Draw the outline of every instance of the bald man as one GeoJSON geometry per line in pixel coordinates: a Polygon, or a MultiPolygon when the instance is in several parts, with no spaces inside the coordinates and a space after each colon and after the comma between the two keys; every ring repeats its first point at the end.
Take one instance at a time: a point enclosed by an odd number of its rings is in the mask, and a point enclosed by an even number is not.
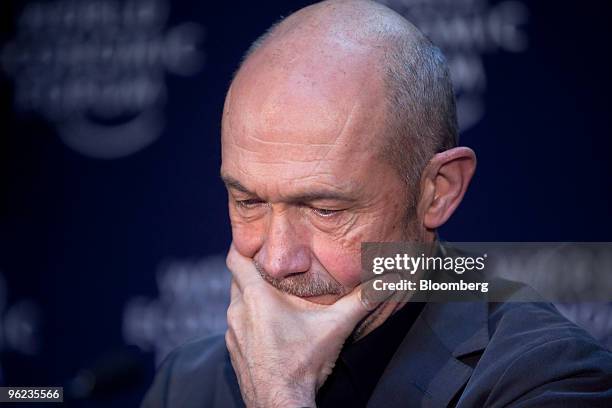
{"type": "Polygon", "coordinates": [[[427,407],[536,406],[612,406],[612,357],[587,334],[557,314],[552,306],[542,303],[507,304],[374,302],[360,280],[360,243],[401,241],[436,242],[436,229],[447,221],[461,201],[476,167],[474,151],[457,145],[457,126],[453,92],[443,55],[412,24],[380,4],[363,1],[326,1],[302,9],[277,24],[251,46],[227,93],[222,122],[222,157],[221,176],[227,187],[233,241],[226,260],[232,274],[231,303],[227,312],[228,329],[224,337],[207,338],[181,347],[165,359],[142,407],[309,407],[320,406],[427,407]]]}

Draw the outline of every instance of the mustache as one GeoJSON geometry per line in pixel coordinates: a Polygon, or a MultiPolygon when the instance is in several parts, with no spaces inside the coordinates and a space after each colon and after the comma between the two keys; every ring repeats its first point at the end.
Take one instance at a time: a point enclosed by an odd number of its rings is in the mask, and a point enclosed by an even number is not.
{"type": "Polygon", "coordinates": [[[277,289],[283,292],[294,296],[303,297],[310,297],[328,295],[344,295],[349,292],[344,287],[334,280],[330,278],[325,278],[318,274],[306,272],[288,276],[283,278],[276,278],[268,274],[265,270],[257,261],[253,260],[256,269],[262,278],[277,289]]]}

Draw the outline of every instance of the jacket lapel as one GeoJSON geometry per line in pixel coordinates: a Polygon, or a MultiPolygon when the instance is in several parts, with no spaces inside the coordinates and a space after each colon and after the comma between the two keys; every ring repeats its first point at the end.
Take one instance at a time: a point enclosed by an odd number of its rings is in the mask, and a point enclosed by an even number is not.
{"type": "Polygon", "coordinates": [[[483,350],[489,341],[487,322],[487,303],[482,301],[472,302],[428,303],[421,314],[404,339],[378,383],[368,404],[369,407],[402,407],[411,406],[434,407],[446,407],[471,377],[472,368],[460,360],[463,356],[483,350]]]}

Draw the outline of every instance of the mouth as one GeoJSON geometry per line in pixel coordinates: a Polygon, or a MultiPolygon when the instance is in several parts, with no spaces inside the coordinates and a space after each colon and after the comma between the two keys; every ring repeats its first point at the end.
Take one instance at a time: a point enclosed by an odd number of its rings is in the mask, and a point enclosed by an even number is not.
{"type": "Polygon", "coordinates": [[[301,298],[310,302],[322,305],[330,305],[336,302],[341,296],[339,295],[321,295],[317,296],[307,296],[301,297],[301,298]]]}

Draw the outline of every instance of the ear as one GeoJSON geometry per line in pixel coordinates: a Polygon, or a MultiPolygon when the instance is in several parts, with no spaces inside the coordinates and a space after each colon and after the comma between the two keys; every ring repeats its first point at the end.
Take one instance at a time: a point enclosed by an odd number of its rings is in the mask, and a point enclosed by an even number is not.
{"type": "Polygon", "coordinates": [[[461,202],[476,168],[476,157],[474,151],[466,147],[457,147],[437,154],[432,158],[422,173],[421,182],[421,193],[419,203],[417,208],[419,217],[422,221],[424,227],[430,230],[434,230],[444,224],[450,217],[461,202]]]}

